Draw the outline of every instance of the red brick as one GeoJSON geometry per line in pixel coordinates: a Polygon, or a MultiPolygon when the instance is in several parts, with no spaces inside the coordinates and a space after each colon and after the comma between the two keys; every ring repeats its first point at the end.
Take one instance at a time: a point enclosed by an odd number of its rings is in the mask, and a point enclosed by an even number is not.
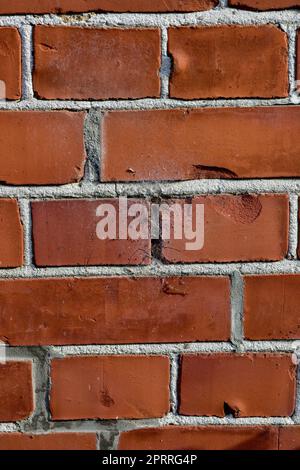
{"type": "Polygon", "coordinates": [[[21,40],[19,32],[16,28],[8,28],[4,27],[0,29],[0,55],[1,59],[0,64],[0,80],[4,82],[5,86],[4,90],[2,85],[0,88],[0,99],[15,100],[21,98],[21,89],[22,85],[21,80],[21,40]]]}
{"type": "Polygon", "coordinates": [[[139,429],[127,432],[121,433],[119,444],[119,450],[277,450],[278,434],[278,429],[276,428],[258,426],[248,427],[219,426],[189,427],[170,426],[168,427],[139,429]]]}
{"type": "Polygon", "coordinates": [[[300,450],[300,426],[289,426],[285,427],[280,427],[279,430],[279,450],[300,450]]]}
{"type": "Polygon", "coordinates": [[[249,354],[244,355],[230,354],[219,354],[187,355],[182,357],[180,385],[180,413],[184,415],[198,415],[223,417],[228,414],[232,414],[236,417],[259,416],[265,417],[272,416],[291,416],[295,406],[296,367],[292,362],[291,355],[269,354],[249,354]]]}
{"type": "Polygon", "coordinates": [[[245,305],[244,309],[245,335],[247,339],[259,340],[280,339],[295,339],[300,338],[299,311],[300,293],[300,275],[266,275],[264,276],[247,276],[244,278],[245,288],[245,305]]]}
{"type": "Polygon", "coordinates": [[[15,433],[6,433],[4,434],[0,434],[0,450],[96,450],[96,435],[91,433],[58,433],[38,435],[36,434],[30,435],[15,433]]]}
{"type": "MultiPolygon", "coordinates": [[[[270,261],[281,260],[287,255],[288,247],[288,238],[289,204],[287,195],[248,195],[229,195],[201,196],[193,199],[193,217],[196,222],[196,204],[204,204],[204,246],[199,250],[187,249],[187,244],[191,241],[184,238],[179,240],[174,240],[174,230],[170,231],[172,238],[163,242],[162,254],[165,260],[172,263],[185,262],[227,262],[250,261],[270,261]]],[[[175,201],[182,205],[191,201],[175,200],[167,202],[172,205],[175,201]]],[[[172,228],[175,223],[172,219],[172,228]]]]}
{"type": "Polygon", "coordinates": [[[119,419],[126,418],[135,419],[161,417],[169,411],[169,361],[167,357],[159,356],[100,356],[98,357],[73,357],[53,360],[51,376],[52,383],[50,404],[52,419],[57,420],[82,419],[119,419]]]}
{"type": "Polygon", "coordinates": [[[160,33],[158,29],[86,29],[78,27],[57,27],[37,26],[34,33],[35,53],[34,90],[40,98],[53,99],[108,99],[113,98],[120,99],[150,97],[158,97],[160,93],[160,80],[159,76],[160,62],[160,33]]]}
{"type": "Polygon", "coordinates": [[[277,10],[289,8],[296,8],[300,6],[299,0],[242,0],[229,0],[229,6],[246,9],[255,10],[263,10],[261,11],[270,10],[277,10]]]}
{"type": "Polygon", "coordinates": [[[104,147],[102,165],[102,181],[187,180],[206,178],[271,178],[300,176],[300,142],[299,138],[300,128],[300,107],[276,107],[197,109],[134,111],[119,111],[106,113],[103,132],[104,147]]]}
{"type": "MultiPolygon", "coordinates": [[[[97,208],[101,205],[108,204],[113,205],[119,218],[119,201],[114,199],[92,201],[86,200],[70,200],[37,202],[32,204],[33,222],[33,231],[35,262],[37,266],[107,265],[128,265],[151,264],[151,245],[150,234],[147,240],[133,240],[129,238],[125,240],[102,240],[98,238],[96,232],[97,224],[102,218],[96,216],[97,208]]],[[[149,206],[146,201],[128,200],[128,208],[136,203],[144,205],[149,215],[149,206]]],[[[133,218],[127,217],[127,227],[133,218]]]]}
{"type": "Polygon", "coordinates": [[[65,184],[79,181],[83,175],[85,156],[83,137],[83,123],[85,114],[65,111],[50,112],[42,111],[0,111],[0,120],[1,135],[0,146],[0,181],[13,185],[30,185],[65,184]]]}
{"type": "Polygon", "coordinates": [[[0,421],[6,422],[13,421],[18,421],[27,418],[33,411],[32,371],[31,362],[11,362],[13,361],[0,364],[0,401],[1,405],[0,410],[0,421]]]}
{"type": "Polygon", "coordinates": [[[172,28],[169,32],[169,54],[173,57],[174,65],[170,86],[170,96],[174,98],[188,99],[203,98],[228,98],[259,97],[263,98],[286,97],[289,93],[288,70],[288,45],[286,33],[274,26],[269,25],[265,26],[229,26],[190,28],[172,28]]]}
{"type": "Polygon", "coordinates": [[[44,279],[0,280],[0,289],[1,306],[0,315],[0,338],[11,345],[40,345],[152,343],[186,342],[228,340],[230,336],[230,283],[227,277],[139,278],[119,278],[44,279]]]}
{"type": "Polygon", "coordinates": [[[0,268],[17,267],[23,265],[23,228],[20,220],[20,216],[17,201],[9,199],[0,199],[0,238],[1,242],[0,247],[0,268]]]}
{"type": "Polygon", "coordinates": [[[56,0],[54,3],[53,0],[10,0],[5,2],[1,2],[0,10],[0,14],[40,13],[58,13],[103,11],[114,12],[171,12],[176,11],[180,12],[199,11],[211,9],[218,4],[218,0],[152,0],[89,0],[88,2],[85,0],[56,0]]]}

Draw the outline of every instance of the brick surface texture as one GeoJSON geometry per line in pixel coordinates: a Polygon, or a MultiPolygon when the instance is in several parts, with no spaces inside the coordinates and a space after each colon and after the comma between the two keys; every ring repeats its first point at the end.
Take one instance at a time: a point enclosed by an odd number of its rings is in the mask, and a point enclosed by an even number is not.
{"type": "Polygon", "coordinates": [[[0,0],[0,422],[0,450],[300,450],[300,387],[299,383],[300,329],[300,1],[292,0],[0,0]]]}

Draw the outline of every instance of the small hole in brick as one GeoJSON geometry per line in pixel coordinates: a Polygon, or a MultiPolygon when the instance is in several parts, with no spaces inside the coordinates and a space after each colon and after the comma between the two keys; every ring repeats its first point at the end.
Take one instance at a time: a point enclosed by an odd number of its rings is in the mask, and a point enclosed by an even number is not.
{"type": "Polygon", "coordinates": [[[223,406],[225,416],[233,416],[234,418],[238,418],[240,413],[240,412],[239,408],[230,405],[226,402],[224,402],[224,408],[223,406]]]}

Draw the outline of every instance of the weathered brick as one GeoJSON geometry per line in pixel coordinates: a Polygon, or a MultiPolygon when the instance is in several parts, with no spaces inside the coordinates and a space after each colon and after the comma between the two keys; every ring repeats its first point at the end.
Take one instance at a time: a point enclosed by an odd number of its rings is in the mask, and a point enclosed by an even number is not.
{"type": "Polygon", "coordinates": [[[170,96],[174,98],[188,99],[205,98],[228,98],[259,97],[263,98],[286,97],[289,93],[288,70],[288,45],[286,33],[276,27],[269,25],[265,26],[230,26],[187,28],[172,28],[169,32],[169,53],[174,61],[174,65],[170,85],[170,96]]]}
{"type": "Polygon", "coordinates": [[[0,365],[0,400],[1,404],[0,411],[0,421],[6,422],[13,421],[18,421],[27,418],[33,411],[32,371],[31,362],[15,362],[11,361],[0,365]]]}
{"type": "Polygon", "coordinates": [[[256,426],[250,427],[216,426],[194,427],[170,426],[168,427],[138,429],[131,431],[121,433],[119,444],[119,450],[220,450],[277,450],[278,436],[278,428],[256,426]]]}
{"type": "MultiPolygon", "coordinates": [[[[114,207],[119,221],[119,214],[125,212],[119,206],[119,201],[115,199],[100,199],[95,201],[85,200],[70,200],[37,202],[32,204],[34,250],[35,263],[39,266],[106,265],[145,265],[151,263],[151,244],[150,235],[145,239],[134,240],[129,237],[125,240],[115,239],[100,240],[96,233],[97,224],[102,218],[96,216],[97,207],[108,204],[114,207]]],[[[128,203],[128,208],[137,203],[143,205],[149,214],[149,205],[145,201],[130,199],[128,203]]],[[[126,229],[133,218],[128,216],[126,229]]]]}
{"type": "Polygon", "coordinates": [[[15,100],[21,98],[22,85],[21,80],[21,40],[19,32],[16,28],[2,27],[0,30],[0,81],[4,83],[0,83],[0,99],[15,100]]]}
{"type": "Polygon", "coordinates": [[[279,450],[299,450],[300,448],[300,426],[288,426],[286,427],[280,427],[279,430],[279,450]]]}
{"type": "Polygon", "coordinates": [[[211,9],[218,4],[218,0],[163,0],[165,1],[157,0],[88,0],[56,0],[54,3],[53,0],[9,0],[1,3],[0,8],[0,14],[40,13],[68,13],[91,12],[95,11],[100,12],[171,12],[176,11],[180,12],[199,11],[211,9]]]}
{"type": "Polygon", "coordinates": [[[0,111],[0,126],[1,130],[0,151],[0,181],[13,185],[32,185],[65,184],[79,181],[83,175],[85,156],[83,137],[83,124],[85,114],[65,111],[0,111]]]}
{"type": "Polygon", "coordinates": [[[0,297],[2,307],[0,311],[0,338],[12,345],[88,344],[157,343],[229,340],[230,334],[230,281],[225,277],[123,278],[44,279],[0,280],[0,297]]]}
{"type": "Polygon", "coordinates": [[[53,420],[86,419],[117,419],[128,418],[135,419],[161,417],[169,411],[169,361],[167,357],[159,356],[119,356],[75,357],[53,360],[51,376],[52,383],[50,405],[51,413],[53,420]]]}
{"type": "Polygon", "coordinates": [[[244,316],[245,334],[246,338],[256,340],[295,339],[300,338],[299,311],[300,293],[300,275],[293,275],[284,274],[280,275],[248,276],[244,277],[245,291],[244,295],[245,299],[244,316]]]}
{"type": "Polygon", "coordinates": [[[243,355],[231,354],[216,354],[186,355],[182,356],[180,387],[180,402],[179,413],[185,415],[224,416],[231,414],[236,417],[255,416],[291,416],[295,407],[296,368],[293,363],[291,355],[275,354],[254,354],[248,353],[243,355]]]}
{"type": "Polygon", "coordinates": [[[0,199],[0,237],[1,241],[0,248],[0,268],[17,267],[21,266],[23,263],[23,227],[21,223],[18,205],[16,200],[10,199],[0,199]]]}
{"type": "Polygon", "coordinates": [[[261,11],[270,10],[277,10],[289,8],[299,8],[300,4],[299,0],[229,0],[229,6],[246,9],[255,10],[263,10],[261,11]]]}
{"type": "Polygon", "coordinates": [[[160,62],[160,33],[158,29],[91,29],[76,27],[57,27],[37,26],[34,35],[35,54],[34,87],[35,92],[40,98],[53,99],[94,99],[158,97],[160,93],[160,80],[159,76],[160,62]]]}
{"type": "Polygon", "coordinates": [[[103,135],[102,181],[187,180],[206,178],[272,178],[300,176],[300,142],[299,138],[300,128],[300,106],[276,107],[195,109],[135,111],[119,111],[106,113],[104,120],[103,135]]]}
{"type": "Polygon", "coordinates": [[[41,434],[33,434],[33,435],[17,433],[10,433],[0,434],[0,450],[86,450],[96,450],[96,435],[91,433],[65,433],[41,434]]]}
{"type": "MultiPolygon", "coordinates": [[[[162,244],[162,254],[164,259],[173,263],[185,262],[189,263],[196,262],[227,262],[250,261],[270,261],[281,260],[287,255],[288,247],[289,204],[287,195],[226,195],[222,195],[197,197],[192,200],[193,208],[193,219],[196,224],[196,209],[199,204],[204,205],[204,245],[199,250],[196,245],[192,248],[188,245],[192,242],[185,237],[186,226],[184,224],[183,236],[180,240],[174,238],[174,229],[171,230],[171,239],[164,240],[162,244]]],[[[168,204],[172,205],[178,203],[182,206],[185,202],[188,205],[191,201],[169,200],[168,204]]],[[[199,228],[203,222],[201,219],[198,223],[198,239],[200,232],[199,228]]],[[[174,226],[174,218],[172,218],[172,229],[174,226]]]]}

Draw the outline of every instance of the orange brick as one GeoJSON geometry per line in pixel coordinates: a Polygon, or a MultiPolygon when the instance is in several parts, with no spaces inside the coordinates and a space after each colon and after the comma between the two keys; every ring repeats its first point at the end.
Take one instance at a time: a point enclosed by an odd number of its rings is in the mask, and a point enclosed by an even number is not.
{"type": "Polygon", "coordinates": [[[10,185],[32,185],[63,184],[77,182],[82,178],[84,169],[85,155],[83,136],[84,113],[80,112],[56,111],[0,111],[0,126],[1,130],[0,153],[0,180],[10,185]]]}
{"type": "Polygon", "coordinates": [[[287,426],[285,427],[280,427],[279,430],[279,450],[299,450],[300,448],[300,426],[287,426]]]}
{"type": "MultiPolygon", "coordinates": [[[[203,205],[204,210],[204,245],[199,250],[196,245],[188,246],[192,242],[185,237],[185,225],[182,239],[174,239],[174,230],[171,230],[171,239],[164,240],[162,244],[162,254],[164,259],[170,263],[217,262],[260,261],[273,261],[285,259],[288,251],[288,233],[289,211],[288,197],[284,195],[230,195],[205,196],[196,197],[192,200],[193,208],[193,221],[198,220],[198,239],[200,239],[200,228],[203,221],[196,219],[196,211],[197,205],[203,205]]],[[[174,203],[182,205],[191,201],[175,200],[168,201],[171,207],[174,203]]],[[[171,225],[174,227],[174,217],[171,225]]]]}
{"type": "Polygon", "coordinates": [[[132,278],[110,277],[108,278],[81,278],[0,280],[0,297],[2,301],[2,307],[0,311],[0,338],[12,345],[46,345],[153,343],[160,343],[228,340],[230,336],[230,280],[225,277],[184,277],[162,278],[132,278]]]}
{"type": "Polygon", "coordinates": [[[21,75],[21,39],[18,30],[15,28],[2,27],[0,30],[0,55],[1,59],[0,64],[0,79],[3,84],[0,83],[0,99],[16,100],[21,97],[22,80],[21,75]]]}
{"type": "Polygon", "coordinates": [[[37,434],[31,435],[16,433],[7,433],[3,434],[0,434],[0,450],[86,450],[96,450],[96,435],[91,433],[58,433],[38,435],[37,434]]]}
{"type": "Polygon", "coordinates": [[[10,199],[0,199],[0,237],[1,241],[0,248],[0,268],[17,267],[21,266],[23,263],[23,227],[21,223],[18,205],[16,200],[10,199]]]}
{"type": "Polygon", "coordinates": [[[169,411],[169,361],[167,357],[155,356],[95,356],[93,357],[73,357],[53,360],[51,376],[52,383],[50,404],[52,419],[57,420],[82,419],[135,419],[161,417],[169,411]]]}
{"type": "Polygon", "coordinates": [[[11,361],[0,365],[0,400],[1,404],[0,411],[0,421],[6,422],[13,421],[18,421],[29,417],[29,416],[33,411],[33,401],[32,378],[32,369],[31,362],[15,362],[11,361]]]}
{"type": "MultiPolygon", "coordinates": [[[[125,240],[115,239],[99,239],[96,232],[97,223],[102,219],[96,216],[97,209],[100,205],[109,204],[113,206],[119,218],[119,201],[115,199],[100,199],[98,200],[69,200],[36,202],[32,204],[33,224],[33,231],[35,262],[38,266],[113,265],[146,265],[151,263],[151,244],[150,235],[145,239],[134,240],[129,238],[125,240]]],[[[137,203],[143,205],[149,213],[149,206],[146,201],[129,199],[128,208],[137,203]]],[[[127,217],[127,228],[133,218],[127,217]]]]}
{"type": "Polygon", "coordinates": [[[160,80],[159,76],[160,62],[160,33],[158,29],[89,29],[77,27],[57,27],[37,26],[34,33],[35,54],[34,89],[39,98],[54,99],[120,99],[150,97],[158,97],[160,93],[160,80]]]}
{"type": "Polygon", "coordinates": [[[253,426],[253,427],[214,426],[194,427],[169,426],[170,427],[138,429],[121,433],[119,444],[119,450],[223,450],[277,450],[278,436],[278,428],[253,426]]]}
{"type": "Polygon", "coordinates": [[[300,292],[300,275],[283,274],[281,275],[247,276],[244,278],[245,290],[244,322],[245,326],[245,335],[247,339],[258,340],[287,340],[300,338],[299,312],[300,292]]]}
{"type": "Polygon", "coordinates": [[[8,2],[2,2],[0,8],[0,14],[40,13],[68,13],[91,12],[95,11],[104,12],[174,12],[172,11],[184,12],[208,10],[214,7],[218,4],[218,0],[183,0],[164,0],[163,2],[160,0],[88,0],[56,0],[29,0],[11,0],[8,2]]]}
{"type": "Polygon", "coordinates": [[[299,0],[229,0],[229,6],[246,9],[253,10],[259,10],[263,11],[270,10],[277,10],[289,8],[296,8],[300,6],[299,0]]]}
{"type": "Polygon", "coordinates": [[[223,416],[230,414],[236,417],[260,416],[264,417],[275,416],[291,416],[295,407],[296,368],[293,363],[291,355],[275,354],[254,354],[248,353],[243,355],[233,354],[214,354],[186,355],[182,357],[180,385],[180,414],[186,415],[223,416]]]}
{"type": "Polygon", "coordinates": [[[229,26],[188,28],[172,28],[169,32],[169,54],[173,57],[174,65],[170,86],[170,97],[185,99],[260,97],[265,98],[286,97],[289,93],[288,70],[288,43],[286,34],[277,27],[269,26],[229,26]]]}
{"type": "Polygon", "coordinates": [[[194,109],[135,111],[118,111],[105,113],[103,133],[102,181],[131,181],[190,180],[206,178],[220,178],[224,179],[300,177],[300,142],[299,138],[300,128],[300,106],[275,107],[194,109]]]}

